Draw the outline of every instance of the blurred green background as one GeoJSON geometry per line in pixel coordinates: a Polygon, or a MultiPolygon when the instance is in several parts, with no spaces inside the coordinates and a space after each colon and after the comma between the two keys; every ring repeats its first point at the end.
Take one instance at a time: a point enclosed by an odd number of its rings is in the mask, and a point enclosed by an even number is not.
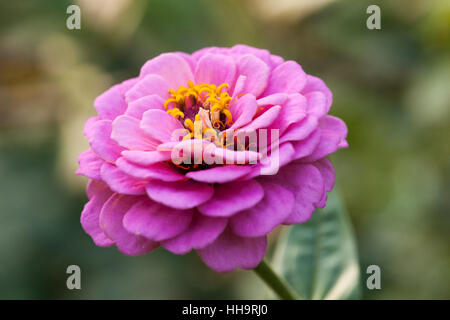
{"type": "Polygon", "coordinates": [[[338,181],[357,234],[363,285],[367,276],[365,270],[369,264],[380,265],[382,273],[382,290],[364,291],[365,299],[450,299],[450,2],[446,0],[343,1],[335,0],[189,0],[78,0],[82,15],[81,30],[68,30],[66,8],[74,2],[60,0],[0,1],[0,298],[28,299],[132,299],[263,298],[264,286],[251,272],[243,271],[220,275],[207,268],[194,253],[179,257],[160,250],[144,256],[128,258],[112,248],[97,248],[80,227],[79,216],[86,199],[84,192],[85,179],[74,174],[78,154],[89,146],[82,135],[83,122],[94,114],[93,99],[113,84],[136,75],[144,61],[166,51],[184,51],[189,53],[206,46],[231,46],[240,42],[269,50],[273,53],[299,62],[308,73],[322,77],[335,94],[331,113],[345,120],[349,128],[349,147],[332,156],[338,181]],[[82,291],[66,289],[66,267],[72,264],[80,265],[82,272],[82,291]],[[381,7],[381,30],[368,30],[366,9],[372,3],[381,7]]]}

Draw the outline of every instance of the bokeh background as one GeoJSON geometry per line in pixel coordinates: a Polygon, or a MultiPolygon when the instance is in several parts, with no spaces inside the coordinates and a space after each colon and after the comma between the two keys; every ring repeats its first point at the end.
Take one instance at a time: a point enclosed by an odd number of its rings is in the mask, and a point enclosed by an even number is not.
{"type": "Polygon", "coordinates": [[[136,75],[146,60],[166,51],[192,52],[207,45],[230,46],[241,43],[269,49],[273,53],[298,61],[307,72],[322,77],[335,94],[331,112],[348,123],[350,148],[333,155],[340,190],[344,197],[356,231],[363,281],[367,265],[378,264],[382,271],[382,290],[364,291],[365,299],[450,299],[450,2],[446,0],[347,1],[343,0],[150,0],[81,0],[73,2],[62,0],[0,1],[0,299],[133,299],[262,298],[264,286],[249,270],[220,275],[207,268],[194,253],[178,257],[160,249],[146,256],[126,257],[113,248],[97,248],[80,227],[79,216],[86,199],[84,192],[86,180],[74,174],[78,154],[88,147],[82,133],[83,122],[94,114],[93,99],[111,85],[136,75]],[[66,267],[72,264],[80,265],[82,272],[82,291],[66,289],[66,267]],[[66,9],[71,3],[79,4],[82,13],[81,30],[68,30],[66,9]],[[372,3],[381,7],[381,30],[368,30],[366,9],[372,3]]]}

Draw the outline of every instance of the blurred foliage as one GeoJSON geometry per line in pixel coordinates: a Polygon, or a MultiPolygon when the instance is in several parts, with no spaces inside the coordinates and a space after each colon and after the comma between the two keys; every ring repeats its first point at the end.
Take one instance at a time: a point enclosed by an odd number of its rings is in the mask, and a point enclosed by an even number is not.
{"type": "Polygon", "coordinates": [[[260,298],[262,285],[251,272],[241,271],[225,275],[217,274],[205,267],[196,255],[176,256],[160,250],[145,256],[131,258],[120,254],[115,248],[97,248],[79,225],[79,216],[86,199],[84,192],[85,179],[74,176],[77,154],[88,147],[82,133],[83,122],[95,112],[92,106],[94,98],[114,83],[136,75],[146,60],[164,51],[193,51],[209,45],[226,46],[243,43],[268,49],[274,53],[301,63],[306,72],[322,77],[335,94],[331,113],[344,119],[349,127],[349,148],[332,156],[341,190],[356,231],[363,283],[367,266],[375,263],[382,269],[382,290],[363,291],[364,299],[450,298],[449,210],[450,206],[450,4],[447,0],[348,1],[321,1],[321,5],[308,5],[308,1],[284,0],[278,16],[268,13],[277,2],[269,0],[252,1],[162,0],[78,0],[82,13],[82,29],[71,31],[66,28],[66,9],[70,0],[0,1],[0,240],[0,298],[66,298],[70,299],[89,298],[260,298]],[[69,264],[78,264],[82,271],[82,291],[70,291],[65,288],[66,269],[69,264]],[[366,29],[366,9],[371,3],[381,6],[382,30],[366,29]],[[283,10],[290,10],[289,19],[282,15],[283,10]]]}

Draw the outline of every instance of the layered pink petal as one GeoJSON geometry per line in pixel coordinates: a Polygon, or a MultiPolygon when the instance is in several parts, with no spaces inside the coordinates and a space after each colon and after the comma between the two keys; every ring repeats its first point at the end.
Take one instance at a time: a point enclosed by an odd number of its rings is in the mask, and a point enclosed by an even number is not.
{"type": "Polygon", "coordinates": [[[165,79],[160,76],[154,74],[150,74],[145,76],[136,83],[131,89],[126,92],[125,97],[128,104],[139,99],[147,96],[156,95],[160,96],[164,100],[169,99],[169,90],[171,87],[165,79]]]}
{"type": "Polygon", "coordinates": [[[178,89],[181,85],[186,86],[189,81],[194,79],[192,71],[187,61],[178,54],[174,53],[166,53],[160,55],[157,57],[150,60],[145,63],[141,70],[141,76],[147,76],[145,75],[155,74],[160,76],[166,80],[173,89],[178,89]]]}
{"type": "Polygon", "coordinates": [[[130,89],[139,80],[135,79],[130,79],[112,87],[95,99],[94,106],[98,113],[101,118],[105,120],[114,120],[117,116],[121,115],[125,111],[127,106],[124,95],[126,91],[130,89]]]}
{"type": "Polygon", "coordinates": [[[148,199],[146,199],[135,204],[128,210],[123,219],[123,224],[126,230],[136,235],[140,235],[152,241],[160,241],[172,238],[180,234],[187,229],[192,219],[194,210],[180,210],[168,207],[148,199]]]}
{"type": "Polygon", "coordinates": [[[253,207],[234,215],[230,220],[230,225],[234,233],[243,237],[256,237],[266,235],[272,231],[276,227],[285,221],[285,220],[292,212],[295,203],[293,193],[277,184],[263,182],[264,190],[264,198],[253,207]]]}
{"type": "Polygon", "coordinates": [[[172,138],[178,131],[183,129],[183,127],[179,121],[173,116],[161,110],[147,110],[143,115],[141,123],[141,128],[151,136],[156,139],[162,142],[166,142],[171,141],[172,138]]]}
{"type": "Polygon", "coordinates": [[[87,204],[85,206],[82,212],[81,217],[81,224],[85,232],[90,235],[96,245],[101,246],[110,246],[115,243],[105,235],[103,231],[100,227],[99,220],[101,210],[103,206],[108,199],[112,194],[111,190],[103,183],[95,183],[90,185],[89,193],[91,197],[87,204]]]}
{"type": "Polygon", "coordinates": [[[256,98],[251,94],[247,94],[236,100],[238,101],[233,102],[230,107],[230,111],[233,119],[233,123],[230,129],[235,129],[245,125],[249,123],[253,118],[256,112],[257,108],[256,98]]]}
{"type": "Polygon", "coordinates": [[[299,64],[293,61],[287,61],[280,65],[275,68],[272,72],[270,76],[268,85],[263,95],[268,95],[281,92],[286,93],[299,93],[304,87],[307,81],[307,76],[299,64]]]}
{"type": "Polygon", "coordinates": [[[114,162],[120,155],[120,152],[124,149],[111,139],[112,125],[111,121],[107,120],[101,120],[92,124],[88,133],[89,144],[94,152],[103,159],[110,162],[114,162]]]}
{"type": "Polygon", "coordinates": [[[151,151],[130,150],[126,150],[122,152],[122,156],[127,160],[141,166],[147,166],[158,163],[158,162],[167,161],[171,160],[171,152],[151,151]]]}
{"type": "Polygon", "coordinates": [[[115,192],[127,195],[140,195],[145,194],[145,187],[149,181],[144,180],[140,180],[130,176],[124,173],[114,165],[106,162],[101,166],[101,177],[103,181],[107,183],[110,188],[115,192]]]}
{"type": "Polygon", "coordinates": [[[147,185],[146,190],[149,197],[155,201],[170,207],[180,209],[186,209],[193,208],[209,200],[214,195],[214,189],[210,185],[204,184],[189,180],[190,181],[179,182],[175,182],[153,181],[147,185]]]}
{"type": "Polygon", "coordinates": [[[302,164],[292,163],[282,168],[277,175],[268,177],[265,179],[279,185],[290,191],[294,195],[295,199],[294,207],[291,213],[284,221],[285,224],[296,224],[309,220],[315,208],[314,204],[320,200],[325,192],[324,181],[320,172],[315,166],[308,164],[302,164]]]}
{"type": "Polygon", "coordinates": [[[245,269],[253,269],[260,263],[264,256],[266,251],[267,241],[265,236],[260,237],[248,238],[236,236],[228,227],[213,243],[202,249],[198,250],[198,253],[202,260],[211,268],[219,272],[230,272],[238,268],[245,269]]]}
{"type": "Polygon", "coordinates": [[[166,240],[161,243],[164,248],[176,254],[184,254],[194,249],[201,249],[213,242],[224,230],[227,224],[227,219],[223,218],[218,218],[208,217],[197,213],[194,216],[187,230],[174,238],[166,240]]]}
{"type": "Polygon", "coordinates": [[[204,215],[215,217],[228,217],[240,211],[248,209],[259,203],[264,196],[264,190],[260,184],[254,180],[247,180],[245,181],[235,181],[215,186],[215,193],[214,197],[199,206],[198,209],[204,215]]]}
{"type": "Polygon", "coordinates": [[[345,124],[341,119],[331,116],[325,116],[320,119],[319,126],[321,129],[321,134],[320,141],[312,154],[302,160],[308,162],[312,162],[319,159],[324,157],[336,151],[342,146],[346,145],[345,139],[347,135],[347,128],[345,124]],[[344,145],[341,144],[345,141],[344,145]]]}
{"type": "Polygon", "coordinates": [[[225,166],[220,166],[209,169],[207,169],[196,171],[191,171],[186,174],[186,177],[190,178],[197,181],[207,183],[225,183],[230,181],[235,180],[246,175],[252,171],[252,167],[248,165],[223,165],[225,166]]]}
{"type": "Polygon", "coordinates": [[[96,155],[93,151],[89,149],[80,154],[78,159],[79,167],[76,173],[95,180],[101,180],[100,171],[101,166],[105,161],[96,155]]]}
{"type": "Polygon", "coordinates": [[[138,202],[143,200],[145,197],[127,196],[119,194],[113,194],[104,205],[101,211],[100,218],[100,225],[105,234],[114,241],[117,247],[122,253],[133,256],[139,255],[151,252],[160,245],[156,242],[152,241],[142,236],[136,235],[127,231],[123,226],[123,219],[125,215],[132,206],[138,202]]]}
{"type": "Polygon", "coordinates": [[[121,146],[128,149],[133,150],[144,150],[142,151],[156,150],[156,149],[160,142],[148,134],[142,129],[140,127],[140,121],[132,116],[122,115],[115,119],[112,125],[112,129],[111,138],[117,142],[121,146]]]}
{"type": "Polygon", "coordinates": [[[157,179],[165,181],[177,181],[184,180],[185,176],[175,170],[174,166],[166,162],[161,162],[146,166],[141,166],[137,164],[130,162],[123,157],[120,157],[116,162],[116,166],[122,171],[127,174],[138,179],[144,180],[153,179],[157,179]]]}
{"type": "Polygon", "coordinates": [[[244,85],[243,91],[251,94],[257,97],[263,92],[267,85],[270,72],[270,69],[268,65],[260,59],[253,55],[248,54],[243,56],[238,60],[237,65],[237,74],[246,76],[245,87],[244,85]]]}
{"type": "Polygon", "coordinates": [[[230,85],[230,86],[234,84],[234,82],[236,71],[236,66],[234,60],[230,57],[225,55],[215,54],[205,54],[197,63],[195,71],[195,79],[197,84],[203,83],[214,84],[217,86],[221,85],[222,83],[226,83],[230,85]]]}
{"type": "Polygon", "coordinates": [[[127,115],[134,117],[138,119],[142,119],[144,112],[151,109],[155,109],[164,110],[164,100],[160,96],[156,95],[150,95],[138,99],[128,104],[128,107],[125,113],[127,115]]]}

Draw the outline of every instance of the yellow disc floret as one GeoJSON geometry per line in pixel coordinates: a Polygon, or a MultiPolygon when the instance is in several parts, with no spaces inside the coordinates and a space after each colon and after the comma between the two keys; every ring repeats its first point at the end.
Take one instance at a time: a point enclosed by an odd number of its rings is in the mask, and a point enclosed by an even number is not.
{"type": "Polygon", "coordinates": [[[197,128],[203,128],[201,133],[208,131],[209,136],[213,136],[212,131],[217,130],[222,130],[232,125],[232,117],[231,113],[228,109],[231,103],[232,99],[226,90],[230,87],[226,82],[219,86],[204,83],[196,85],[190,80],[187,87],[181,85],[177,90],[169,89],[170,97],[164,102],[164,107],[168,113],[181,121],[184,126],[190,133],[183,138],[187,139],[192,138],[197,138],[200,133],[197,128]],[[196,126],[197,122],[200,126],[196,126]]]}

